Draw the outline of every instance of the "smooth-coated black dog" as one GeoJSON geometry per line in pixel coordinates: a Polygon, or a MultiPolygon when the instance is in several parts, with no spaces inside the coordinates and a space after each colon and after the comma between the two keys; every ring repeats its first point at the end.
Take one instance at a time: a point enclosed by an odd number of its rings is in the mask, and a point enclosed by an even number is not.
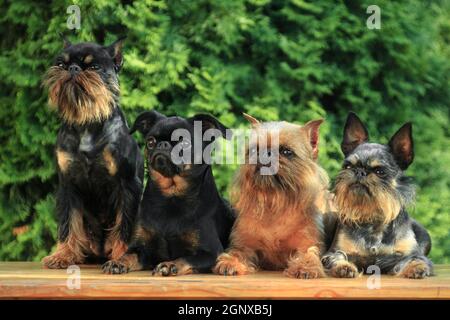
{"type": "Polygon", "coordinates": [[[44,266],[51,268],[65,268],[69,265],[83,263],[87,258],[116,259],[125,253],[131,236],[137,213],[143,185],[144,165],[139,147],[130,134],[126,120],[119,107],[119,96],[118,73],[123,64],[122,51],[123,38],[106,47],[93,43],[71,44],[65,41],[63,50],[47,73],[44,84],[49,89],[49,103],[58,110],[62,122],[58,133],[56,145],[56,154],[59,185],[56,198],[58,220],[58,243],[56,252],[43,259],[44,266]]]}
{"type": "Polygon", "coordinates": [[[165,276],[183,275],[200,272],[211,272],[217,257],[227,246],[230,231],[234,221],[234,213],[227,202],[222,199],[217,190],[210,165],[198,157],[202,158],[202,154],[210,155],[209,147],[214,139],[202,139],[202,135],[212,131],[213,138],[226,137],[227,128],[212,116],[202,114],[186,119],[179,117],[167,117],[155,111],[142,113],[137,119],[131,131],[138,130],[144,135],[146,143],[146,158],[149,177],[140,206],[137,225],[133,239],[126,254],[118,260],[106,262],[103,267],[104,273],[117,274],[144,269],[153,269],[153,274],[165,276]],[[200,132],[200,138],[193,139],[196,125],[200,132]],[[185,133],[182,139],[178,139],[180,130],[185,133]]]}
{"type": "Polygon", "coordinates": [[[356,114],[350,112],[345,127],[343,140],[341,147],[345,157],[344,164],[335,182],[335,198],[340,222],[333,245],[322,261],[332,276],[349,278],[356,277],[360,271],[374,273],[377,266],[380,272],[412,278],[423,278],[432,274],[432,262],[426,257],[431,249],[431,239],[426,229],[408,215],[406,207],[414,201],[414,188],[409,178],[403,173],[413,161],[414,155],[411,123],[406,123],[394,134],[387,145],[368,142],[369,138],[367,130],[356,114]]]}

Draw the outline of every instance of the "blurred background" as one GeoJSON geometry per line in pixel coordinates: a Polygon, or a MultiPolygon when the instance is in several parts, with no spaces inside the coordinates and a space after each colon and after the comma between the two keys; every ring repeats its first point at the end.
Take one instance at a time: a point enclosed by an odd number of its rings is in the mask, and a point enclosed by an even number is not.
{"type": "MultiPolygon", "coordinates": [[[[321,129],[320,162],[334,179],[343,159],[339,146],[347,112],[353,110],[366,122],[373,141],[385,143],[404,122],[413,121],[416,158],[407,173],[415,178],[418,190],[417,203],[409,212],[431,232],[434,246],[430,255],[436,263],[450,263],[450,169],[449,116],[450,100],[450,1],[392,1],[212,0],[112,1],[0,1],[0,260],[39,260],[55,246],[57,227],[54,214],[54,192],[57,181],[53,149],[58,126],[58,116],[48,108],[45,90],[41,86],[42,76],[62,47],[61,31],[73,42],[92,41],[108,44],[123,34],[127,36],[124,49],[125,64],[120,77],[122,94],[121,103],[130,124],[142,110],[154,109],[167,114],[192,115],[199,112],[209,112],[231,127],[248,127],[241,115],[244,111],[262,120],[284,120],[300,123],[323,116],[327,120],[321,129]],[[381,11],[381,29],[368,29],[366,22],[370,15],[365,11],[370,4],[377,4],[381,11]],[[67,8],[73,4],[80,6],[80,30],[69,30],[67,8]]],[[[221,191],[226,195],[236,166],[214,165],[214,173],[221,191]]]]}

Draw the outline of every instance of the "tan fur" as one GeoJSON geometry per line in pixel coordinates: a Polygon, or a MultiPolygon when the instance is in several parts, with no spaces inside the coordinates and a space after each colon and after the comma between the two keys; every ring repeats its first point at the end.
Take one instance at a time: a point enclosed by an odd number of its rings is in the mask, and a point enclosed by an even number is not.
{"type": "Polygon", "coordinates": [[[244,113],[243,114],[244,118],[254,127],[258,126],[260,123],[257,119],[248,114],[244,113]]]}
{"type": "Polygon", "coordinates": [[[91,55],[87,55],[84,59],[84,63],[86,64],[90,64],[93,60],[93,56],[91,55]]]}
{"type": "Polygon", "coordinates": [[[109,259],[115,260],[121,257],[127,251],[128,247],[126,243],[121,239],[120,232],[120,227],[122,224],[122,213],[119,211],[116,215],[116,219],[113,227],[108,230],[109,232],[106,239],[105,244],[105,249],[104,247],[105,252],[109,259]]]}
{"type": "Polygon", "coordinates": [[[110,260],[103,265],[103,272],[109,274],[113,274],[124,273],[134,271],[138,271],[143,269],[143,267],[139,261],[139,258],[137,254],[125,254],[117,258],[110,260]]]}
{"type": "Polygon", "coordinates": [[[70,220],[69,233],[65,241],[61,243],[58,243],[56,251],[51,255],[44,258],[43,261],[44,265],[49,268],[66,268],[71,265],[83,263],[87,253],[92,253],[97,254],[99,253],[94,251],[97,250],[97,245],[92,243],[92,242],[87,236],[84,228],[82,212],[76,210],[71,213],[70,220]]]}
{"type": "Polygon", "coordinates": [[[406,236],[401,239],[397,240],[393,248],[394,253],[399,253],[403,255],[407,255],[411,253],[417,246],[418,245],[415,237],[413,232],[409,231],[406,236]]]}
{"type": "Polygon", "coordinates": [[[166,196],[178,196],[184,194],[188,187],[188,183],[185,178],[179,175],[172,177],[166,177],[162,175],[158,172],[150,168],[150,175],[153,181],[155,181],[159,187],[162,193],[166,196]]]}
{"type": "Polygon", "coordinates": [[[412,279],[419,279],[424,278],[424,273],[428,272],[430,271],[428,266],[424,261],[420,260],[411,260],[400,272],[398,275],[404,277],[412,279]]]}
{"type": "Polygon", "coordinates": [[[66,173],[69,167],[73,160],[73,159],[70,153],[64,151],[58,148],[56,151],[56,154],[58,166],[62,173],[66,173]]]}
{"type": "Polygon", "coordinates": [[[64,62],[67,62],[65,63],[69,62],[70,58],[69,54],[65,53],[63,53],[63,56],[64,62]]]}
{"type": "Polygon", "coordinates": [[[402,204],[396,195],[394,187],[388,189],[380,188],[378,183],[375,177],[367,177],[367,186],[370,190],[372,196],[366,195],[356,194],[350,190],[349,184],[353,182],[349,172],[343,171],[339,174],[335,189],[335,202],[338,209],[338,214],[342,222],[352,222],[357,224],[364,223],[374,222],[378,221],[387,224],[396,218],[400,211],[402,204]]]}
{"type": "Polygon", "coordinates": [[[197,231],[193,230],[191,231],[190,231],[183,233],[181,237],[182,241],[186,243],[190,248],[194,249],[198,248],[200,241],[199,233],[197,231]]]}
{"type": "Polygon", "coordinates": [[[348,158],[348,160],[352,165],[356,165],[357,164],[359,159],[358,155],[354,154],[352,156],[351,154],[348,158]]]}
{"type": "Polygon", "coordinates": [[[320,193],[317,196],[315,203],[316,207],[319,209],[319,212],[324,213],[333,213],[333,214],[337,212],[337,208],[335,202],[335,198],[334,194],[325,189],[320,193]]]}
{"type": "MultiPolygon", "coordinates": [[[[188,262],[181,258],[175,260],[161,263],[156,267],[153,274],[156,275],[167,275],[163,273],[166,272],[171,269],[170,268],[174,266],[175,267],[177,271],[175,275],[183,275],[193,274],[194,270],[192,266],[188,262]]],[[[169,275],[173,275],[175,274],[167,274],[169,275]]]]}
{"type": "Polygon", "coordinates": [[[378,167],[382,165],[380,161],[378,159],[374,159],[370,161],[369,164],[372,168],[374,168],[378,167]]]}
{"type": "Polygon", "coordinates": [[[114,176],[116,175],[118,169],[117,166],[116,162],[111,152],[108,148],[105,148],[102,153],[105,164],[106,167],[109,174],[109,175],[114,176]]]}
{"type": "Polygon", "coordinates": [[[340,260],[335,262],[329,272],[333,277],[348,278],[353,278],[359,276],[358,270],[354,263],[350,262],[346,260],[340,260]]]}
{"type": "MultiPolygon", "coordinates": [[[[396,241],[394,245],[388,245],[380,244],[376,249],[376,254],[381,255],[386,255],[399,254],[406,255],[412,252],[415,248],[417,246],[417,242],[413,233],[409,231],[404,237],[396,241]]],[[[344,233],[340,232],[337,238],[336,247],[337,248],[349,255],[368,256],[375,253],[369,250],[371,249],[366,247],[363,239],[360,240],[360,242],[356,242],[350,238],[344,233]]]]}
{"type": "Polygon", "coordinates": [[[299,251],[292,257],[288,260],[288,265],[284,272],[288,277],[297,278],[320,278],[325,276],[325,275],[320,258],[320,249],[315,246],[308,248],[306,253],[299,251]]]}
{"type": "Polygon", "coordinates": [[[144,243],[147,243],[151,241],[154,235],[154,231],[146,228],[141,225],[138,225],[135,230],[134,235],[134,240],[137,241],[144,243]]]}
{"type": "Polygon", "coordinates": [[[226,251],[228,252],[222,254],[218,257],[217,262],[214,268],[213,267],[213,272],[217,274],[239,275],[243,275],[253,273],[258,270],[257,263],[258,259],[254,251],[250,249],[246,248],[232,248],[226,251]]]}
{"type": "MultiPolygon", "coordinates": [[[[238,214],[230,237],[231,243],[229,252],[219,256],[217,265],[214,271],[222,274],[230,269],[239,274],[243,274],[254,271],[258,267],[271,270],[281,270],[287,268],[292,256],[297,256],[296,260],[299,266],[302,259],[309,260],[308,249],[312,247],[322,247],[321,236],[316,223],[317,215],[321,213],[316,204],[320,197],[327,198],[322,194],[327,191],[328,178],[324,170],[320,168],[313,158],[314,156],[308,135],[303,127],[285,122],[258,125],[249,143],[251,146],[262,141],[269,146],[276,141],[276,134],[279,133],[279,144],[289,147],[299,157],[290,161],[280,156],[278,175],[278,180],[272,176],[263,176],[255,171],[255,165],[246,163],[242,165],[232,189],[231,196],[232,203],[238,214]],[[268,136],[264,131],[268,129],[268,136]]],[[[320,277],[324,272],[317,272],[320,277]]],[[[321,264],[317,268],[322,269],[321,264]]]]}
{"type": "Polygon", "coordinates": [[[356,243],[345,234],[345,233],[341,232],[338,236],[337,241],[336,248],[350,255],[355,254],[362,255],[366,255],[369,253],[367,252],[366,252],[365,248],[357,243],[356,243]]]}
{"type": "Polygon", "coordinates": [[[125,254],[119,258],[118,262],[126,267],[128,272],[134,271],[138,271],[143,269],[143,267],[140,263],[137,254],[125,254]]]}
{"type": "Polygon", "coordinates": [[[43,84],[49,89],[49,103],[52,107],[57,108],[62,118],[69,123],[82,125],[90,122],[101,121],[109,117],[112,113],[113,101],[113,92],[118,92],[118,88],[116,85],[110,91],[105,85],[100,77],[95,71],[89,70],[82,71],[73,78],[67,70],[56,66],[50,68],[47,73],[43,84]],[[82,91],[78,88],[81,87],[82,91]]]}

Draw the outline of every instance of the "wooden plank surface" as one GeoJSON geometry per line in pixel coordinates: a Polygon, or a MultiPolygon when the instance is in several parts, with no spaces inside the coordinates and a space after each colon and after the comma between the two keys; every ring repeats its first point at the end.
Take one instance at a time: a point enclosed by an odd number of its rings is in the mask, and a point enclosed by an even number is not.
{"type": "Polygon", "coordinates": [[[0,262],[0,298],[21,298],[84,299],[95,298],[130,299],[141,298],[145,299],[180,298],[204,299],[225,298],[244,299],[249,298],[292,299],[305,298],[309,299],[326,298],[388,299],[392,298],[425,299],[450,299],[450,265],[442,265],[436,266],[436,276],[421,280],[413,280],[389,276],[382,276],[380,283],[381,289],[368,289],[369,276],[364,276],[354,279],[339,279],[329,278],[310,280],[303,280],[286,278],[281,272],[260,272],[253,275],[234,277],[226,277],[209,274],[174,277],[152,277],[149,271],[135,272],[123,275],[102,275],[99,265],[80,266],[80,289],[70,289],[66,284],[75,284],[66,270],[50,270],[42,268],[41,263],[25,262],[0,262]]]}

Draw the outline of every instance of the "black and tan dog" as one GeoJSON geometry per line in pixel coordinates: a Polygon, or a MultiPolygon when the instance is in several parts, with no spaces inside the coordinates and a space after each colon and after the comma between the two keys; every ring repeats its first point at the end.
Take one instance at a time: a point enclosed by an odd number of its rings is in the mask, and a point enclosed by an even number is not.
{"type": "Polygon", "coordinates": [[[340,223],[332,248],[322,259],[325,266],[334,277],[356,277],[360,271],[366,271],[370,265],[378,266],[381,272],[412,278],[423,278],[432,274],[432,262],[426,257],[431,247],[431,240],[426,230],[418,223],[409,217],[405,207],[414,201],[414,189],[409,179],[404,176],[404,171],[412,163],[414,155],[411,123],[406,123],[396,132],[387,145],[368,142],[368,133],[362,122],[354,113],[350,113],[345,126],[343,141],[341,147],[345,157],[343,167],[336,180],[335,189],[336,202],[340,223]]]}
{"type": "Polygon", "coordinates": [[[234,218],[232,210],[219,194],[214,181],[211,166],[203,161],[194,161],[195,157],[202,154],[211,141],[203,142],[202,135],[208,129],[216,130],[214,137],[226,137],[226,127],[213,117],[208,115],[198,115],[188,119],[177,117],[167,117],[155,111],[141,113],[133,127],[144,135],[146,143],[146,156],[149,178],[139,210],[137,226],[133,239],[126,254],[119,259],[107,262],[102,268],[105,273],[117,274],[144,269],[153,269],[153,274],[165,276],[183,275],[200,272],[210,272],[218,255],[226,248],[230,231],[234,218]],[[201,123],[200,132],[200,139],[194,139],[194,122],[201,123]],[[180,141],[172,137],[179,130],[188,134],[180,141]],[[178,156],[182,157],[175,161],[178,156]]]}
{"type": "Polygon", "coordinates": [[[127,249],[127,243],[130,239],[137,212],[143,184],[143,161],[138,145],[130,135],[126,121],[119,107],[119,96],[118,73],[122,66],[122,40],[119,40],[107,47],[92,43],[71,44],[65,40],[63,52],[57,57],[55,65],[49,69],[44,82],[49,91],[49,102],[59,113],[62,123],[57,136],[56,151],[59,185],[56,198],[58,220],[58,245],[55,253],[43,259],[44,265],[50,268],[65,268],[69,265],[83,263],[88,257],[118,259],[127,249]]]}

